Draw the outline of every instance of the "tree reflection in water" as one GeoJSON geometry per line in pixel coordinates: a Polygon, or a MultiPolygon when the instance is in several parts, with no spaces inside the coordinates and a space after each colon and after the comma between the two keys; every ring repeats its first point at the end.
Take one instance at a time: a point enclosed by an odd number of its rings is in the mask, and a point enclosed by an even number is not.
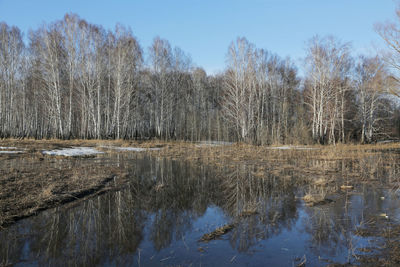
{"type": "MultiPolygon", "coordinates": [[[[182,252],[176,251],[174,257],[177,261],[186,254],[195,261],[199,259],[198,241],[205,231],[194,225],[204,217],[210,207],[219,207],[220,224],[233,223],[235,227],[219,241],[213,241],[209,245],[229,243],[233,253],[247,252],[256,246],[274,237],[278,237],[284,232],[304,234],[305,240],[292,240],[305,248],[298,256],[308,255],[309,263],[316,265],[319,255],[336,260],[349,261],[356,253],[356,247],[362,246],[365,242],[353,234],[357,227],[374,218],[380,211],[398,215],[398,198],[388,196],[388,191],[363,185],[357,195],[344,192],[336,194],[335,202],[324,206],[306,207],[300,198],[306,192],[319,193],[325,195],[338,191],[340,182],[333,182],[322,188],[310,182],[309,177],[301,177],[292,172],[275,172],[267,170],[260,176],[260,166],[246,165],[241,164],[230,168],[226,167],[212,168],[198,165],[194,162],[179,162],[171,160],[147,157],[119,157],[115,159],[118,165],[129,173],[129,181],[121,191],[107,193],[73,205],[66,206],[43,212],[37,216],[22,221],[0,232],[0,245],[1,265],[28,262],[44,265],[96,265],[100,264],[129,265],[140,263],[139,251],[146,253],[146,260],[168,248],[179,248],[176,244],[183,241],[186,248],[182,252]],[[387,196],[383,201],[382,196],[387,196]]],[[[363,169],[366,175],[381,175],[386,180],[393,181],[398,173],[398,165],[396,171],[373,165],[380,161],[365,160],[364,164],[369,165],[363,169]]],[[[345,162],[336,162],[336,170],[345,178],[346,172],[353,172],[361,167],[357,164],[345,162]]],[[[310,162],[320,168],[325,164],[333,165],[332,162],[310,162]]],[[[268,252],[261,250],[260,254],[268,252]]],[[[213,251],[209,251],[210,258],[213,251]]]]}
{"type": "Polygon", "coordinates": [[[252,175],[253,171],[253,167],[239,166],[230,172],[222,182],[223,193],[224,201],[221,202],[223,208],[235,222],[235,226],[230,239],[232,246],[240,252],[246,251],[260,240],[279,234],[282,228],[290,229],[297,219],[297,213],[295,195],[297,190],[295,184],[287,181],[287,179],[280,179],[271,174],[267,177],[262,178],[252,175]]]}

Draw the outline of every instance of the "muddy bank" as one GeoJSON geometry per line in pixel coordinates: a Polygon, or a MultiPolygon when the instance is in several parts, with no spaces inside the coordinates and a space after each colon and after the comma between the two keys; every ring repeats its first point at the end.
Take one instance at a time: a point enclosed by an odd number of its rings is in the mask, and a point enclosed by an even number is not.
{"type": "Polygon", "coordinates": [[[34,215],[43,210],[61,205],[70,202],[87,198],[117,187],[123,183],[124,173],[119,168],[95,166],[95,167],[84,164],[80,164],[80,159],[75,158],[64,162],[61,160],[48,157],[40,157],[33,155],[29,158],[27,157],[22,160],[10,159],[1,159],[1,170],[0,185],[1,189],[0,196],[0,227],[6,227],[21,219],[34,215]],[[17,165],[12,164],[15,161],[19,161],[17,165]]]}
{"type": "MultiPolygon", "coordinates": [[[[48,193],[52,195],[45,197],[41,197],[34,199],[28,200],[24,197],[22,200],[16,199],[16,196],[3,199],[0,202],[1,210],[2,212],[0,220],[0,227],[2,228],[7,227],[22,219],[39,214],[39,212],[65,204],[76,201],[81,201],[94,196],[105,192],[113,188],[109,183],[117,176],[112,176],[98,181],[97,185],[93,185],[86,188],[80,189],[74,191],[54,192],[48,193]]],[[[55,187],[60,186],[58,183],[55,187]]],[[[27,194],[31,194],[31,192],[27,192],[27,194]]]]}

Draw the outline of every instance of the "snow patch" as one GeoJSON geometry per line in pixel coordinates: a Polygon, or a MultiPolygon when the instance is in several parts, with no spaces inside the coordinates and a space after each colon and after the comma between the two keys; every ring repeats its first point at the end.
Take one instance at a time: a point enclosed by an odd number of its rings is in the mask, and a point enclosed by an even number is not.
{"type": "Polygon", "coordinates": [[[272,149],[283,150],[291,149],[293,147],[287,146],[282,146],[278,147],[268,147],[268,149],[272,149]]]}
{"type": "Polygon", "coordinates": [[[6,147],[0,146],[0,154],[11,154],[22,153],[26,152],[23,150],[25,150],[24,148],[10,147],[6,147]],[[18,149],[20,150],[17,150],[18,149]]]}
{"type": "Polygon", "coordinates": [[[84,156],[86,155],[101,154],[105,152],[102,152],[90,147],[74,147],[72,148],[67,148],[52,150],[46,150],[42,151],[43,154],[59,156],[84,156]]]}
{"type": "Polygon", "coordinates": [[[0,149],[3,150],[10,150],[17,149],[17,147],[4,147],[0,146],[0,149]]]}
{"type": "Polygon", "coordinates": [[[380,140],[382,141],[378,141],[376,142],[382,144],[389,143],[395,143],[399,141],[397,140],[380,140]]]}
{"type": "Polygon", "coordinates": [[[10,154],[19,153],[23,153],[26,151],[16,150],[9,151],[5,150],[0,150],[0,154],[10,154]]]}
{"type": "Polygon", "coordinates": [[[196,143],[196,147],[204,147],[217,146],[221,146],[232,145],[232,142],[218,141],[200,141],[200,143],[199,141],[197,145],[196,143]]]}

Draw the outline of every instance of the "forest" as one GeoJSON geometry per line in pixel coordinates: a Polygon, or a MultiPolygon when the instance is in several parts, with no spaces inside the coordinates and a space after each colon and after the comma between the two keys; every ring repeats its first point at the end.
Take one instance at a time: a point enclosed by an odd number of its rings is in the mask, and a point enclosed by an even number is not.
{"type": "Polygon", "coordinates": [[[75,14],[66,14],[63,19],[43,25],[27,34],[26,43],[22,32],[16,27],[0,22],[0,138],[10,138],[109,139],[150,139],[195,141],[208,140],[243,142],[259,145],[276,144],[299,144],[372,143],[380,140],[399,139],[400,133],[399,80],[395,72],[400,69],[400,45],[397,37],[399,30],[395,25],[378,25],[375,30],[394,53],[355,56],[351,45],[332,36],[315,36],[307,42],[302,74],[290,58],[283,58],[263,48],[258,48],[244,37],[239,37],[228,46],[225,69],[217,74],[207,74],[205,70],[193,63],[189,55],[160,37],[155,37],[150,47],[143,48],[130,28],[118,24],[112,31],[90,23],[75,14]]]}

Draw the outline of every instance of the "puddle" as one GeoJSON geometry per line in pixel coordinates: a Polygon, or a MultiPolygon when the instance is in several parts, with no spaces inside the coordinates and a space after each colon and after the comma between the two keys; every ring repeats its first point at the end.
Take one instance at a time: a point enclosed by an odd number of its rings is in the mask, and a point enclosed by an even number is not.
{"type": "MultiPolygon", "coordinates": [[[[125,153],[105,153],[96,158],[86,159],[63,158],[42,163],[52,164],[61,171],[65,168],[74,168],[80,164],[93,164],[93,168],[105,165],[128,173],[128,181],[121,191],[112,191],[72,205],[63,206],[40,213],[36,216],[28,218],[0,231],[0,256],[2,265],[120,265],[153,266],[295,266],[306,260],[306,266],[325,266],[331,263],[358,264],[361,256],[373,256],[380,242],[386,242],[384,238],[370,234],[360,234],[362,228],[365,233],[370,225],[387,233],[388,229],[400,224],[400,200],[396,190],[386,186],[387,181],[396,181],[399,171],[398,154],[393,154],[389,165],[389,160],[378,160],[372,157],[367,160],[339,161],[307,160],[308,165],[321,169],[335,169],[335,173],[326,174],[326,181],[336,181],[320,184],[310,183],[309,176],[300,176],[295,172],[267,172],[261,177],[256,175],[259,167],[250,165],[238,164],[233,167],[209,167],[195,163],[154,158],[133,148],[125,153]],[[352,189],[340,190],[346,176],[357,171],[364,179],[375,180],[379,178],[379,186],[366,183],[356,184],[352,189]],[[302,197],[307,194],[335,201],[321,202],[317,205],[307,205],[302,197]]],[[[88,168],[74,175],[83,181],[88,178],[88,168]]],[[[79,155],[93,148],[73,148],[68,150],[80,151],[79,155]]],[[[16,166],[18,166],[18,159],[13,159],[16,166]]]]}

